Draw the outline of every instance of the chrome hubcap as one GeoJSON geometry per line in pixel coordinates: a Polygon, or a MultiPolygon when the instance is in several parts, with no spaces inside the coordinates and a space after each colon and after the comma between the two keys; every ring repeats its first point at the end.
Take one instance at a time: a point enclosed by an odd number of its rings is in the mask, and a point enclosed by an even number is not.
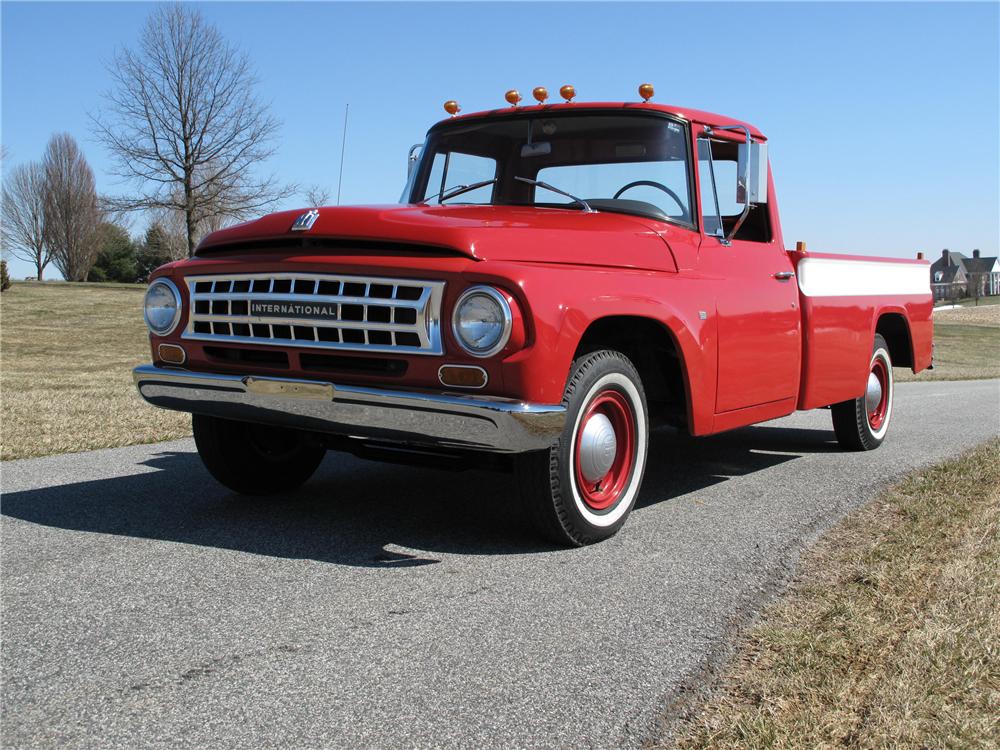
{"type": "Polygon", "coordinates": [[[589,482],[596,482],[608,474],[614,464],[617,453],[617,440],[612,423],[605,414],[597,413],[591,416],[583,427],[580,443],[579,452],[580,470],[584,478],[589,482]]]}
{"type": "Polygon", "coordinates": [[[881,402],[882,396],[882,386],[880,380],[873,371],[869,375],[866,392],[866,408],[869,413],[875,412],[881,402]]]}

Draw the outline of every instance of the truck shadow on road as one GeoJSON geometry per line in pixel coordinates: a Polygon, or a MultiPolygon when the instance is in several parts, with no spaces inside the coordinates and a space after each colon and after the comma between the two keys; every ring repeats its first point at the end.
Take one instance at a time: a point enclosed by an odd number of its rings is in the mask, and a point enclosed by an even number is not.
{"type": "MultiPolygon", "coordinates": [[[[537,541],[522,522],[513,479],[505,474],[470,471],[461,473],[374,463],[331,452],[313,479],[297,492],[270,498],[243,498],[228,492],[209,477],[196,453],[169,452],[157,455],[143,464],[158,471],[4,494],[0,511],[5,516],[55,528],[214,547],[262,555],[365,567],[406,567],[437,563],[436,553],[465,554],[519,554],[553,549],[537,541]]],[[[663,506],[683,495],[814,453],[837,449],[831,432],[772,426],[758,426],[699,440],[669,430],[653,433],[650,450],[652,456],[637,507],[663,506]]]]}

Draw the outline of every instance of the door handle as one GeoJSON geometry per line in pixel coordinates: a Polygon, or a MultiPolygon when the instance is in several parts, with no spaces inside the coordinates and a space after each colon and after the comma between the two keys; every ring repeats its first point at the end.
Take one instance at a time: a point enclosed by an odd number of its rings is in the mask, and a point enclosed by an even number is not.
{"type": "Polygon", "coordinates": [[[773,274],[774,278],[782,281],[786,281],[794,277],[795,273],[792,271],[780,271],[773,274]]]}

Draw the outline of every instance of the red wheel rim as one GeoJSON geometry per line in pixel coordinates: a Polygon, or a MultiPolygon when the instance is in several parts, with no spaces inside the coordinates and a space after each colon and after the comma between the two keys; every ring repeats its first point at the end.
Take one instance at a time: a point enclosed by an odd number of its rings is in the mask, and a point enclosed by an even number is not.
{"type": "Polygon", "coordinates": [[[888,369],[885,362],[881,357],[876,357],[872,364],[871,373],[875,375],[878,380],[881,387],[881,397],[876,407],[872,410],[868,410],[868,422],[873,431],[877,431],[881,427],[885,420],[887,414],[890,395],[889,376],[888,369]]]}
{"type": "Polygon", "coordinates": [[[633,410],[627,398],[618,391],[609,389],[600,392],[589,404],[580,420],[574,450],[574,462],[576,483],[582,498],[589,508],[599,511],[607,510],[620,499],[629,482],[634,462],[636,425],[633,410]],[[596,482],[587,480],[583,473],[581,458],[581,446],[583,433],[589,419],[598,414],[603,414],[611,423],[617,443],[616,455],[610,469],[596,482]]]}

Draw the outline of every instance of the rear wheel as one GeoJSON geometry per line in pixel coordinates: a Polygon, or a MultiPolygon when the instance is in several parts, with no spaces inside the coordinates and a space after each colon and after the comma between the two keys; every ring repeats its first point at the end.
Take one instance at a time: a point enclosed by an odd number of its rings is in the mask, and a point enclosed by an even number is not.
{"type": "Polygon", "coordinates": [[[892,365],[887,343],[881,335],[876,335],[870,364],[865,393],[860,398],[832,405],[831,410],[834,428],[839,444],[847,450],[872,450],[880,446],[886,435],[892,414],[893,396],[893,384],[892,365]]]}
{"type": "Polygon", "coordinates": [[[628,358],[618,352],[603,350],[585,355],[576,361],[562,402],[567,407],[567,422],[559,442],[547,451],[518,457],[515,466],[521,497],[528,515],[543,535],[559,544],[584,545],[610,537],[623,525],[634,504],[644,473],[648,441],[648,416],[645,395],[638,373],[628,358]]]}
{"type": "Polygon", "coordinates": [[[308,440],[307,432],[235,421],[195,414],[192,420],[193,432],[199,454],[205,466],[216,480],[237,493],[249,495],[266,495],[297,488],[312,476],[325,454],[324,448],[308,440]]]}

